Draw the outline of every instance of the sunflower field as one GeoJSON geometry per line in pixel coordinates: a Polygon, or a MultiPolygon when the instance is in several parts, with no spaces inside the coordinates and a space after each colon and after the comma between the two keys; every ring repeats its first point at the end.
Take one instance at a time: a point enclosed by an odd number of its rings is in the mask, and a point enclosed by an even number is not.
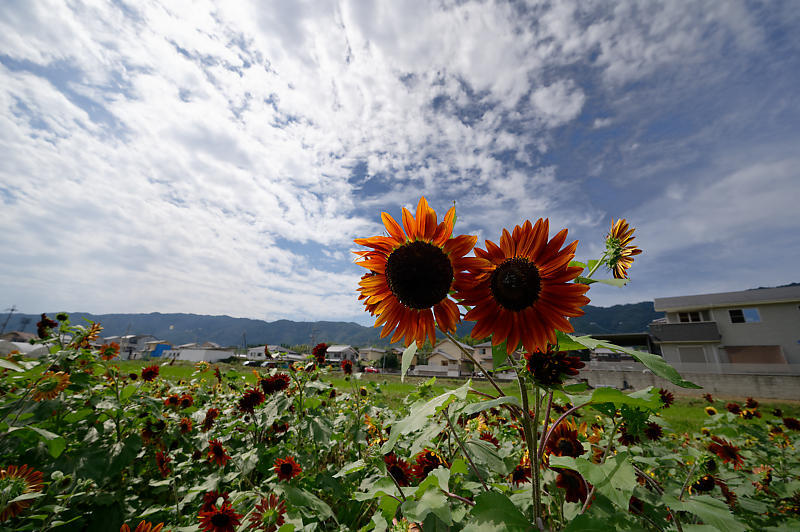
{"type": "MultiPolygon", "coordinates": [[[[401,373],[406,374],[417,346],[440,331],[451,338],[460,320],[474,320],[473,337],[493,339],[493,370],[513,373],[520,394],[508,395],[487,370],[491,391],[467,381],[442,393],[433,379],[414,388],[399,405],[386,403],[380,383],[366,382],[352,363],[326,367],[326,344],[316,346],[305,362],[254,372],[253,379],[201,362],[185,380],[164,379],[156,362],[133,372],[120,369],[118,344],[98,345],[100,324],[73,325],[65,313],[38,323],[40,342],[49,346],[49,355],[33,361],[14,354],[0,361],[0,527],[4,530],[192,531],[409,530],[645,530],[689,532],[800,529],[800,423],[789,410],[764,409],[755,399],[729,403],[705,394],[704,424],[697,433],[676,432],[661,414],[675,402],[668,389],[650,388],[627,394],[612,388],[588,389],[585,384],[569,384],[585,365],[569,352],[601,345],[631,355],[673,389],[695,387],[657,356],[574,335],[567,317],[578,316],[601,265],[614,275],[605,282],[622,285],[639,249],[631,244],[633,230],[622,220],[613,223],[602,258],[584,263],[573,261],[577,242],[565,246],[566,229],[549,238],[548,220],[528,221],[477,249],[475,236],[452,236],[456,213],[452,208],[441,223],[422,198],[415,216],[403,208],[402,225],[383,213],[387,235],[358,240],[358,263],[370,271],[361,279],[357,295],[387,337],[405,343],[401,373]],[[344,375],[348,385],[343,392],[330,383],[344,375]]],[[[465,351],[478,370],[484,368],[465,351]]]]}

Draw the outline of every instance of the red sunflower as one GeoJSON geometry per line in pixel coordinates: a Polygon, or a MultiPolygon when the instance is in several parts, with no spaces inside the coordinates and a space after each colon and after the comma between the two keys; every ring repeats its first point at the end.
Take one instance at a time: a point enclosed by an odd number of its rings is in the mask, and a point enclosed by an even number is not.
{"type": "Polygon", "coordinates": [[[278,373],[273,376],[261,379],[260,379],[259,383],[265,395],[271,395],[288,388],[290,381],[289,375],[285,373],[278,373]]]}
{"type": "Polygon", "coordinates": [[[741,469],[744,463],[743,457],[739,454],[739,448],[735,446],[730,442],[722,438],[715,436],[711,436],[713,443],[709,444],[708,449],[719,457],[725,463],[732,462],[735,470],[741,469]]]}
{"type": "Polygon", "coordinates": [[[372,249],[368,251],[358,251],[357,263],[375,274],[361,278],[359,285],[366,309],[377,316],[375,327],[382,326],[381,338],[391,335],[391,343],[403,339],[406,346],[415,340],[419,347],[427,337],[432,344],[436,344],[435,333],[436,325],[441,331],[454,333],[459,317],[458,307],[448,295],[452,287],[460,282],[464,284],[464,270],[475,265],[476,259],[465,257],[474,247],[477,237],[466,235],[451,238],[455,217],[455,207],[449,209],[442,223],[438,223],[435,211],[429,207],[424,196],[418,202],[415,217],[403,207],[402,226],[387,213],[382,213],[382,219],[389,236],[379,236],[363,239],[356,239],[355,243],[372,249]]]}
{"type": "Polygon", "coordinates": [[[584,503],[588,495],[587,487],[581,475],[574,471],[567,469],[560,469],[556,479],[556,486],[565,490],[565,499],[567,502],[584,503]]]}
{"type": "Polygon", "coordinates": [[[141,376],[144,381],[151,382],[155,380],[158,377],[160,369],[158,365],[152,365],[144,368],[141,373],[141,376]]]}
{"type": "Polygon", "coordinates": [[[171,472],[171,468],[168,463],[172,461],[170,457],[161,451],[157,451],[156,456],[156,460],[157,466],[159,470],[163,477],[167,477],[171,472]]]}
{"type": "Polygon", "coordinates": [[[325,342],[317,344],[313,349],[312,352],[316,364],[321,366],[325,364],[328,346],[325,342]]]}
{"type": "Polygon", "coordinates": [[[35,470],[26,465],[19,466],[15,465],[10,465],[6,468],[0,469],[0,492],[4,506],[0,507],[0,523],[20,514],[23,510],[31,505],[34,499],[29,499],[13,502],[6,502],[11,501],[22,495],[42,491],[42,487],[43,473],[35,470]]]}
{"type": "Polygon", "coordinates": [[[211,408],[207,411],[202,424],[202,431],[205,432],[209,430],[213,427],[215,420],[219,416],[220,412],[218,408],[211,408]]]}
{"type": "MultiPolygon", "coordinates": [[[[134,532],[161,532],[164,526],[164,523],[153,524],[149,522],[142,520],[135,528],[134,532]]],[[[120,532],[131,532],[130,528],[127,524],[123,524],[120,528],[120,532]]]]}
{"type": "Polygon", "coordinates": [[[70,383],[70,375],[61,371],[57,372],[47,371],[35,385],[33,391],[33,400],[38,402],[40,401],[54,399],[60,393],[67,388],[70,383]]]}
{"type": "Polygon", "coordinates": [[[568,456],[577,458],[586,452],[582,444],[578,439],[578,430],[574,423],[575,422],[563,421],[555,428],[547,441],[545,449],[547,453],[557,456],[568,456]]]}
{"type": "Polygon", "coordinates": [[[342,371],[343,369],[344,374],[349,375],[353,374],[353,365],[352,361],[348,360],[342,360],[341,365],[342,371]]]}
{"type": "Polygon", "coordinates": [[[413,468],[413,473],[419,480],[423,480],[430,472],[441,466],[448,466],[446,461],[439,454],[432,450],[426,448],[415,455],[415,464],[413,468]]]}
{"type": "Polygon", "coordinates": [[[180,403],[180,399],[178,395],[176,394],[170,394],[164,401],[164,406],[167,407],[172,407],[177,408],[180,403]]]}
{"type": "Polygon", "coordinates": [[[236,528],[240,525],[242,516],[235,511],[230,503],[225,503],[219,508],[212,506],[210,511],[200,511],[198,515],[200,523],[200,529],[209,532],[235,532],[236,528]]]}
{"type": "Polygon", "coordinates": [[[549,223],[547,219],[539,219],[534,226],[528,220],[521,226],[516,226],[511,234],[504,229],[498,246],[489,240],[485,240],[486,250],[475,248],[475,254],[479,259],[469,264],[469,275],[455,283],[456,296],[464,305],[474,307],[465,315],[464,320],[477,321],[471,333],[472,338],[481,339],[492,335],[493,346],[507,340],[507,353],[512,353],[521,343],[528,352],[546,351],[548,343],[557,345],[556,330],[572,333],[574,329],[566,318],[584,315],[582,307],[590,302],[585,295],[589,285],[571,282],[583,271],[578,267],[568,267],[577,246],[576,241],[561,249],[567,236],[567,229],[562,230],[548,242],[549,223]]]}
{"type": "Polygon", "coordinates": [[[620,219],[614,222],[612,217],[612,227],[606,239],[606,263],[613,273],[614,278],[621,279],[628,278],[627,270],[633,263],[633,257],[639,254],[643,251],[629,243],[636,238],[632,236],[635,230],[631,228],[625,219],[620,219]]]}
{"type": "Polygon", "coordinates": [[[207,455],[209,462],[214,463],[223,468],[231,458],[226,451],[219,440],[214,439],[209,441],[209,448],[207,455]]]}
{"type": "Polygon", "coordinates": [[[184,409],[188,408],[192,406],[194,401],[192,395],[187,393],[183,394],[180,398],[180,409],[184,409]]]}
{"type": "Polygon", "coordinates": [[[285,523],[284,516],[287,510],[285,503],[274,494],[271,494],[267,497],[262,497],[261,501],[257,504],[250,516],[250,529],[261,530],[268,532],[274,532],[285,523]]]}
{"type": "Polygon", "coordinates": [[[193,425],[192,420],[186,417],[184,417],[180,420],[179,425],[181,434],[186,434],[190,432],[191,432],[193,425]]]}
{"type": "Polygon", "coordinates": [[[220,506],[224,505],[229,502],[229,492],[218,492],[213,490],[209,492],[206,492],[203,497],[203,505],[200,511],[203,512],[207,512],[212,510],[218,504],[218,500],[222,497],[222,502],[220,506]]]}
{"type": "Polygon", "coordinates": [[[288,456],[282,459],[277,459],[274,464],[274,468],[279,480],[285,481],[290,480],[302,472],[302,468],[298,465],[293,457],[288,456]]]}
{"type": "Polygon", "coordinates": [[[384,456],[384,461],[387,471],[396,481],[399,486],[409,486],[412,478],[412,473],[410,465],[404,460],[398,457],[392,452],[384,456]]]}
{"type": "Polygon", "coordinates": [[[261,390],[254,388],[253,389],[247,390],[238,402],[238,406],[239,410],[245,413],[253,414],[255,407],[265,402],[265,395],[261,390]]]}

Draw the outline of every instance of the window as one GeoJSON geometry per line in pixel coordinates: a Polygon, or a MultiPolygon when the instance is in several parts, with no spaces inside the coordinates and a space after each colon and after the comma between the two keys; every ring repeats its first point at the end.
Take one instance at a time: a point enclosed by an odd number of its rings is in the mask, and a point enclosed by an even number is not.
{"type": "Polygon", "coordinates": [[[696,311],[691,312],[679,312],[679,320],[681,323],[696,322],[700,322],[701,318],[700,313],[696,311]]]}
{"type": "Polygon", "coordinates": [[[729,314],[731,323],[755,323],[761,321],[758,309],[754,308],[745,308],[743,309],[733,309],[729,310],[729,314]]]}
{"type": "Polygon", "coordinates": [[[706,363],[705,349],[701,346],[688,346],[684,347],[678,347],[679,360],[683,363],[706,363]]]}

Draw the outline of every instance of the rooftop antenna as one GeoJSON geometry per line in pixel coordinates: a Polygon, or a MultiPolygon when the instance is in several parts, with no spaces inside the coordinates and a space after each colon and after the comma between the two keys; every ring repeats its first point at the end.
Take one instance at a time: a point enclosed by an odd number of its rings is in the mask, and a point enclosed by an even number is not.
{"type": "Polygon", "coordinates": [[[2,329],[0,329],[0,333],[1,335],[4,331],[13,313],[18,310],[16,306],[12,305],[13,306],[5,310],[9,312],[9,313],[4,323],[3,324],[2,329]]]}

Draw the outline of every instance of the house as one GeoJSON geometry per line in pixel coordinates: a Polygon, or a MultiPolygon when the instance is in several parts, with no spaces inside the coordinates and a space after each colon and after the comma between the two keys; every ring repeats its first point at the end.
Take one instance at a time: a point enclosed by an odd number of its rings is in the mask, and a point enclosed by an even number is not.
{"type": "Polygon", "coordinates": [[[161,357],[164,352],[168,350],[172,349],[172,345],[165,341],[159,340],[155,340],[151,341],[145,342],[145,347],[142,353],[144,357],[149,358],[156,358],[161,357]]]}
{"type": "Polygon", "coordinates": [[[655,299],[655,310],[665,312],[665,319],[650,323],[650,331],[666,360],[674,364],[700,368],[705,365],[718,371],[729,370],[739,372],[749,368],[762,370],[767,363],[775,371],[783,373],[792,365],[800,364],[800,286],[781,287],[655,299]]]}
{"type": "Polygon", "coordinates": [[[10,331],[0,335],[0,340],[5,340],[11,342],[22,342],[20,343],[28,342],[32,340],[37,340],[38,338],[37,334],[20,331],[10,331]]]}
{"type": "Polygon", "coordinates": [[[174,358],[178,360],[184,360],[197,362],[202,361],[213,363],[230,358],[234,355],[232,351],[221,349],[205,349],[200,347],[186,348],[180,348],[166,350],[162,353],[162,357],[167,358],[174,358]]]}
{"type": "Polygon", "coordinates": [[[355,348],[349,345],[332,345],[327,348],[326,360],[333,362],[340,362],[343,360],[357,361],[359,356],[359,355],[355,348]]]}
{"type": "Polygon", "coordinates": [[[493,353],[491,340],[474,346],[474,356],[487,371],[491,371],[493,368],[493,353]]]}
{"type": "Polygon", "coordinates": [[[363,362],[367,362],[380,361],[383,357],[386,352],[386,350],[375,347],[366,347],[358,349],[358,357],[359,361],[363,362]]]}
{"type": "Polygon", "coordinates": [[[122,336],[113,336],[105,337],[103,343],[110,344],[112,341],[118,343],[120,347],[120,359],[134,359],[142,357],[146,349],[148,342],[157,340],[153,335],[138,335],[130,334],[122,336]]]}
{"type": "Polygon", "coordinates": [[[427,359],[427,364],[416,366],[415,373],[422,374],[446,374],[450,376],[471,375],[474,371],[472,362],[462,353],[461,348],[466,349],[471,355],[474,351],[473,347],[460,342],[457,344],[448,338],[438,342],[434,347],[427,359]]]}

